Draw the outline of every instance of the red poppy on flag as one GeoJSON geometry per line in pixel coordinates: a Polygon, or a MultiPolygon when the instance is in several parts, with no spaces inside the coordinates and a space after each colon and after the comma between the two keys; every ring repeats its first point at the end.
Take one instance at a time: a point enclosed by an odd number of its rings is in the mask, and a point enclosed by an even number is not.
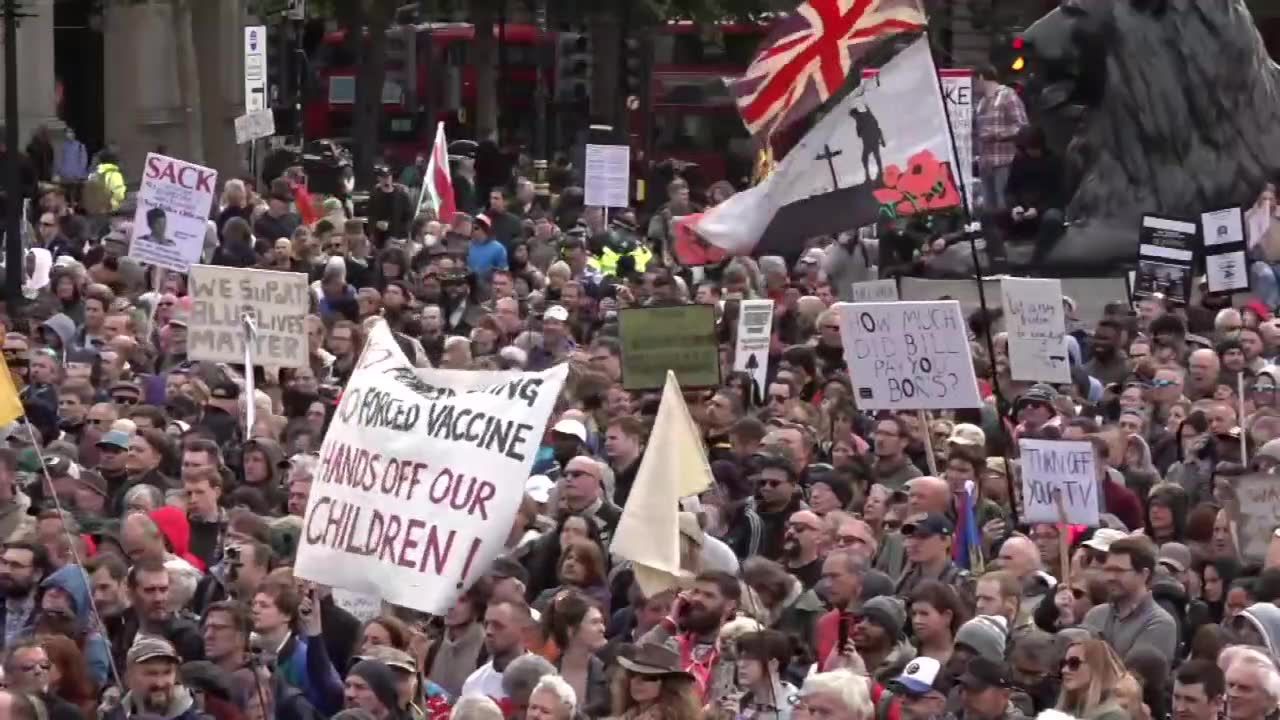
{"type": "Polygon", "coordinates": [[[768,136],[813,111],[841,89],[857,63],[882,39],[896,34],[924,29],[926,17],[917,0],[807,0],[776,26],[742,77],[726,80],[746,126],[753,135],[768,136]]]}

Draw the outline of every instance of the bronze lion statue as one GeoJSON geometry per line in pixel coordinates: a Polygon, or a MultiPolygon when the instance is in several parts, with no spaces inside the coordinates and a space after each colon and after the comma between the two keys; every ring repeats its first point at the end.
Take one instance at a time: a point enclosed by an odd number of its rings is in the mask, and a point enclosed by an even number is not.
{"type": "Polygon", "coordinates": [[[1028,29],[1024,36],[1039,68],[1032,105],[1050,122],[1055,113],[1075,123],[1066,158],[1074,191],[1067,208],[1068,228],[1046,257],[1045,268],[1055,273],[1103,268],[1134,262],[1141,215],[1151,213],[1198,220],[1201,211],[1251,204],[1265,182],[1280,175],[1280,68],[1269,57],[1244,0],[1066,0],[1028,29]]]}

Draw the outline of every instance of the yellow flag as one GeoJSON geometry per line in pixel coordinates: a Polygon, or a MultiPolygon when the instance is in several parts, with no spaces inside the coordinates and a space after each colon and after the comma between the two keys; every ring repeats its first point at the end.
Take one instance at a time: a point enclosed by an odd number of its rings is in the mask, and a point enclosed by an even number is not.
{"type": "Polygon", "coordinates": [[[674,374],[669,370],[653,430],[610,547],[611,552],[633,562],[637,581],[646,596],[676,586],[683,577],[680,560],[679,499],[700,493],[712,484],[713,478],[698,426],[693,421],[674,374]]]}
{"type": "Polygon", "coordinates": [[[2,355],[0,355],[0,424],[7,424],[12,422],[25,414],[10,372],[2,355]]]}

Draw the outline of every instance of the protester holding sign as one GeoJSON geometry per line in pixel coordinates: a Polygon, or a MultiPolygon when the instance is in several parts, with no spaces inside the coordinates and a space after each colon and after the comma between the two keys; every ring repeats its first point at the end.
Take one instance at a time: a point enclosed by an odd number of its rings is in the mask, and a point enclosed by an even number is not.
{"type": "MultiPolygon", "coordinates": [[[[447,143],[442,130],[427,173],[433,180],[405,216],[403,196],[370,209],[343,183],[325,197],[325,179],[285,167],[258,178],[218,180],[211,169],[160,153],[125,159],[139,168],[136,205],[119,189],[125,217],[110,216],[90,178],[81,204],[42,188],[29,218],[36,222],[23,299],[2,309],[4,365],[0,366],[0,633],[6,684],[44,706],[17,714],[353,720],[1016,720],[1052,708],[1207,720],[1270,716],[1280,705],[1280,322],[1268,294],[1250,293],[1235,273],[1259,213],[1216,207],[1184,207],[1187,218],[1152,215],[1143,226],[1142,268],[1128,284],[1119,267],[1112,277],[913,277],[953,251],[980,254],[987,234],[966,214],[990,199],[968,197],[964,138],[952,145],[964,84],[937,83],[928,39],[909,36],[881,74],[836,97],[831,112],[752,193],[674,166],[655,180],[625,145],[596,146],[585,168],[568,154],[548,168],[555,195],[537,198],[533,167],[487,144],[447,143]],[[683,252],[717,227],[721,246],[778,248],[756,257],[683,252]],[[1261,660],[1223,683],[1214,660],[1256,651],[1261,660]],[[478,262],[475,247],[504,247],[502,267],[478,262]],[[631,192],[667,191],[631,209],[631,192]]],[[[917,27],[919,4],[879,0],[841,9],[853,26],[844,42],[862,42],[879,27],[917,27]]],[[[801,59],[756,64],[766,76],[804,58],[819,36],[797,26],[817,14],[777,19],[801,59]]],[[[1205,17],[1240,12],[1239,1],[1203,7],[1205,17]]],[[[826,59],[803,71],[835,81],[826,59]]],[[[972,118],[975,135],[1008,135],[972,118]]]]}

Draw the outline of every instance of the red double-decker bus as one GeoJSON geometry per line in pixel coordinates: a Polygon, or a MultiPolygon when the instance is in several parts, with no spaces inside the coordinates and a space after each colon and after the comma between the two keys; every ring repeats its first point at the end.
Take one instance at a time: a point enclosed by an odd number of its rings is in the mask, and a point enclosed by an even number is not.
{"type": "MultiPolygon", "coordinates": [[[[635,150],[648,149],[650,161],[673,159],[697,165],[699,178],[708,182],[726,178],[737,180],[749,175],[753,157],[752,145],[722,78],[743,73],[768,29],[764,24],[670,22],[655,30],[653,40],[651,107],[633,107],[628,117],[629,141],[635,150]]],[[[383,123],[379,135],[381,149],[400,162],[410,161],[415,153],[425,151],[434,136],[434,121],[445,120],[450,138],[473,138],[477,88],[474,55],[475,26],[461,22],[396,26],[388,31],[387,67],[383,93],[383,123]],[[425,98],[431,97],[434,117],[424,116],[425,98]]],[[[540,33],[534,25],[510,24],[494,32],[503,36],[505,61],[498,76],[497,99],[504,138],[532,139],[539,60],[554,54],[557,60],[544,68],[546,87],[558,109],[589,90],[589,80],[573,79],[573,66],[581,62],[572,47],[583,36],[552,32],[540,33]]],[[[356,65],[343,31],[326,33],[312,59],[313,84],[304,104],[304,131],[307,138],[350,138],[355,94],[356,65]]],[[[563,139],[571,135],[562,127],[556,135],[563,139]]]]}
{"type": "Polygon", "coordinates": [[[681,21],[667,23],[655,33],[652,81],[652,109],[636,108],[629,115],[629,130],[633,147],[644,148],[647,137],[650,159],[656,162],[672,159],[696,165],[699,178],[707,183],[722,179],[737,181],[750,176],[754,155],[752,143],[723,79],[743,74],[770,26],[760,23],[728,23],[706,24],[681,21]]]}
{"type": "MultiPolygon", "coordinates": [[[[381,150],[400,162],[410,162],[416,152],[425,152],[432,139],[436,120],[445,120],[450,138],[472,137],[477,95],[477,74],[474,54],[475,26],[464,23],[434,23],[396,26],[388,31],[386,73],[382,95],[383,118],[379,136],[381,150]],[[427,98],[434,109],[433,117],[426,117],[427,98]]],[[[351,133],[357,70],[344,30],[325,34],[312,60],[314,86],[304,104],[304,132],[308,138],[349,138],[351,133]]],[[[539,58],[539,42],[554,42],[555,33],[542,34],[532,25],[508,24],[502,32],[504,43],[504,62],[496,85],[504,132],[526,137],[532,134],[533,113],[539,58]]],[[[549,88],[554,80],[550,70],[545,71],[549,88]]]]}

